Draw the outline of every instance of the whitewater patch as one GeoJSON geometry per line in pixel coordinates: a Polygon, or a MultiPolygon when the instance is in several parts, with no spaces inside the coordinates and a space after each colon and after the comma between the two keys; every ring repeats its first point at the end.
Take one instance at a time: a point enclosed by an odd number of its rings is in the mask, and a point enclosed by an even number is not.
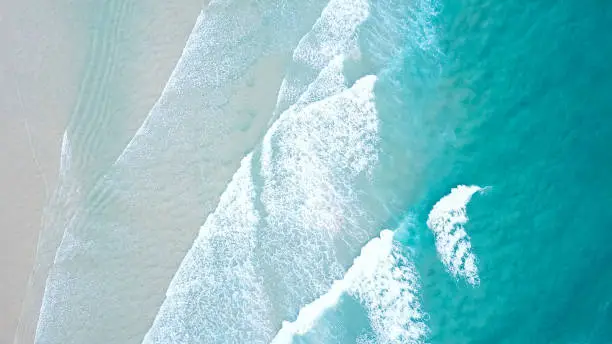
{"type": "Polygon", "coordinates": [[[467,205],[475,193],[484,190],[480,187],[475,185],[468,186],[464,185],[459,185],[451,190],[449,194],[441,198],[433,207],[428,216],[427,225],[432,231],[435,237],[435,243],[440,258],[447,269],[453,276],[463,278],[473,285],[479,284],[479,278],[476,257],[472,251],[470,239],[464,227],[468,220],[466,209],[467,205]]]}
{"type": "Polygon", "coordinates": [[[418,290],[418,278],[413,265],[400,249],[393,243],[393,230],[383,230],[378,237],[373,239],[363,247],[360,255],[355,259],[353,264],[347,271],[343,279],[334,281],[326,293],[300,310],[296,320],[292,322],[285,321],[271,344],[287,344],[292,343],[295,336],[303,335],[312,329],[325,313],[333,309],[338,303],[344,294],[356,297],[367,310],[372,327],[376,331],[377,343],[421,343],[428,331],[424,321],[424,317],[417,294],[418,290]]]}
{"type": "Polygon", "coordinates": [[[373,91],[375,76],[367,76],[356,83],[352,88],[308,105],[298,112],[283,114],[269,131],[261,150],[249,154],[223,194],[217,208],[207,219],[193,245],[168,288],[165,300],[143,343],[198,342],[265,343],[273,337],[273,329],[269,321],[302,304],[302,300],[317,295],[331,279],[341,277],[341,269],[335,254],[333,237],[342,229],[347,229],[353,215],[348,212],[356,177],[370,169],[376,160],[377,125],[373,91]],[[256,164],[255,156],[261,156],[260,165],[256,164]]]}
{"type": "Polygon", "coordinates": [[[345,55],[341,54],[330,61],[328,65],[322,69],[317,77],[307,88],[299,98],[296,103],[292,105],[288,111],[291,113],[298,112],[311,103],[322,100],[335,94],[345,91],[348,87],[348,83],[342,71],[346,59],[345,55]]]}
{"type": "Polygon", "coordinates": [[[357,297],[367,308],[372,328],[376,331],[377,342],[383,344],[396,344],[404,343],[413,344],[422,343],[428,333],[428,329],[425,323],[426,315],[421,308],[420,301],[418,297],[419,281],[418,275],[413,264],[407,255],[397,245],[393,245],[389,254],[385,255],[370,269],[372,273],[368,274],[348,292],[357,297]]]}
{"type": "Polygon", "coordinates": [[[358,248],[372,235],[356,223],[367,217],[359,205],[356,195],[360,182],[367,182],[378,159],[378,122],[373,92],[376,76],[366,76],[355,83],[352,88],[309,105],[299,112],[288,111],[281,116],[264,137],[261,154],[261,177],[264,183],[261,197],[262,205],[267,215],[265,221],[274,231],[261,231],[260,238],[262,254],[260,264],[267,270],[274,269],[275,284],[272,288],[283,288],[287,294],[286,299],[278,299],[279,312],[286,313],[295,306],[303,304],[311,297],[323,293],[331,281],[342,275],[342,269],[337,260],[337,240],[341,240],[358,248]]]}
{"type": "Polygon", "coordinates": [[[306,35],[302,37],[293,53],[293,58],[286,75],[281,84],[276,106],[275,113],[282,113],[292,104],[296,103],[301,96],[321,71],[335,58],[340,55],[355,57],[359,55],[359,49],[357,39],[357,28],[369,17],[369,4],[367,0],[333,0],[328,3],[311,29],[306,35]]]}
{"type": "Polygon", "coordinates": [[[350,174],[346,177],[352,177],[369,169],[377,162],[377,156],[376,145],[379,141],[378,132],[378,121],[375,107],[374,86],[377,76],[369,75],[358,80],[352,88],[338,94],[332,95],[322,101],[314,103],[300,111],[288,111],[282,115],[282,121],[275,122],[265,136],[263,140],[262,166],[265,174],[274,169],[275,161],[272,156],[280,155],[281,164],[292,170],[291,173],[303,173],[307,178],[312,171],[300,171],[301,168],[308,168],[305,160],[312,160],[308,163],[318,163],[316,169],[324,171],[337,165],[334,161],[316,161],[316,156],[312,154],[301,157],[296,156],[301,153],[306,154],[310,151],[324,157],[340,156],[351,159],[350,164],[347,160],[344,167],[350,174]],[[286,137],[298,141],[293,144],[279,144],[286,137]],[[359,146],[348,146],[355,143],[359,146]],[[274,141],[278,142],[275,147],[274,141]]]}

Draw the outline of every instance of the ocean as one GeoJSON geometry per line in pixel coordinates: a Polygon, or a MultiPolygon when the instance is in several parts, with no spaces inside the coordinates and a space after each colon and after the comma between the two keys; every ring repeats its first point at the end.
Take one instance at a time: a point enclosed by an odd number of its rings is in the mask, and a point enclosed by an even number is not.
{"type": "Polygon", "coordinates": [[[94,159],[101,146],[72,140],[95,131],[96,121],[78,123],[90,131],[68,129],[64,138],[62,172],[76,191],[56,194],[74,202],[55,207],[63,235],[48,278],[35,342],[41,343],[612,343],[612,282],[609,208],[612,203],[612,183],[609,175],[612,102],[608,92],[612,83],[612,41],[606,37],[612,18],[612,5],[602,2],[545,1],[534,3],[484,1],[317,0],[313,1],[212,1],[202,12],[164,92],[130,142],[105,162],[94,159]],[[90,160],[109,164],[104,170],[82,177],[73,167],[90,160]]]}

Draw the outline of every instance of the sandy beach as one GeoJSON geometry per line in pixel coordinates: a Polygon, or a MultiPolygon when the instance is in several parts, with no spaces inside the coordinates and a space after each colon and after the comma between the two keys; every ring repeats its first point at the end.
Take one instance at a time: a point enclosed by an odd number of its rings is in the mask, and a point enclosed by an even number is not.
{"type": "Polygon", "coordinates": [[[41,225],[41,215],[45,204],[56,185],[60,143],[63,130],[76,95],[78,83],[77,71],[83,64],[85,53],[76,46],[83,45],[84,39],[77,33],[71,33],[67,24],[70,18],[66,12],[57,11],[59,5],[69,6],[66,1],[53,5],[43,1],[36,3],[4,2],[0,14],[0,44],[7,49],[0,54],[1,81],[0,86],[0,115],[2,121],[0,139],[2,143],[0,176],[3,192],[0,209],[0,275],[2,279],[0,288],[0,343],[10,343],[13,339],[26,289],[26,285],[35,257],[36,242],[41,225]]]}
{"type": "Polygon", "coordinates": [[[187,37],[203,4],[204,0],[182,0],[151,3],[143,1],[113,0],[106,11],[100,10],[101,4],[90,1],[76,3],[71,1],[47,2],[5,2],[0,7],[0,44],[6,48],[0,55],[0,120],[1,163],[0,176],[3,194],[0,204],[0,277],[0,343],[12,343],[22,313],[19,335],[15,339],[15,343],[31,343],[46,274],[50,265],[49,254],[36,258],[36,245],[41,227],[43,210],[51,198],[57,185],[62,135],[71,118],[82,115],[74,111],[78,102],[93,98],[88,94],[98,80],[96,73],[106,76],[104,87],[122,85],[109,93],[102,108],[93,100],[90,105],[112,122],[120,118],[118,129],[111,134],[117,148],[108,150],[108,161],[112,159],[129,140],[157,99],[181,53],[187,37]],[[92,61],[95,39],[107,49],[94,54],[106,54],[115,61],[112,68],[102,69],[92,61]],[[113,27],[113,35],[99,35],[101,25],[113,27]],[[27,283],[36,260],[37,274],[27,283]],[[94,77],[86,80],[87,72],[94,77]]]}

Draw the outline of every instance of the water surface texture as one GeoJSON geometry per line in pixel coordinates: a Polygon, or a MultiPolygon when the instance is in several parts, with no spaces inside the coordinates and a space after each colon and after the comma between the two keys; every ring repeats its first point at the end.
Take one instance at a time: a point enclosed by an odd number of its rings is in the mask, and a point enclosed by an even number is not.
{"type": "MultiPolygon", "coordinates": [[[[543,1],[535,3],[464,0],[335,0],[327,1],[213,1],[200,15],[182,56],[159,101],[124,150],[72,209],[47,285],[36,341],[40,343],[612,343],[611,219],[606,213],[612,204],[611,139],[612,39],[607,38],[612,18],[612,5],[602,2],[543,1]]],[[[70,150],[70,131],[65,135],[64,171],[84,153],[70,150]]]]}

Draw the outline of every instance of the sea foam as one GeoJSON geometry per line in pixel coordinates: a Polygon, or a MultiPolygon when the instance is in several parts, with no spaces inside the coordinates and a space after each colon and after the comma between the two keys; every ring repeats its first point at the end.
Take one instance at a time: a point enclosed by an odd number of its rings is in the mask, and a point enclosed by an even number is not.
{"type": "Polygon", "coordinates": [[[463,185],[459,185],[451,190],[449,194],[441,198],[433,207],[428,216],[427,225],[432,231],[435,237],[437,250],[440,258],[450,273],[454,276],[466,279],[470,284],[475,285],[479,284],[479,278],[476,257],[472,250],[470,239],[464,227],[468,220],[466,212],[466,207],[473,195],[477,192],[483,190],[481,187],[473,185],[469,186],[463,185]]]}
{"type": "Polygon", "coordinates": [[[424,321],[425,316],[421,309],[417,294],[419,285],[418,278],[413,265],[405,254],[393,243],[393,232],[389,230],[383,230],[378,237],[373,239],[363,247],[360,256],[356,258],[342,279],[334,281],[327,292],[312,302],[304,306],[299,312],[296,320],[292,322],[285,321],[271,344],[285,344],[292,343],[294,337],[308,333],[322,317],[325,313],[336,307],[343,295],[349,295],[358,299],[367,311],[378,343],[421,343],[428,331],[424,321]]]}
{"type": "MultiPolygon", "coordinates": [[[[301,304],[310,295],[320,294],[331,280],[338,277],[342,270],[336,259],[336,240],[342,240],[358,247],[367,240],[369,234],[356,223],[366,216],[358,203],[356,195],[361,179],[366,181],[377,161],[378,128],[373,91],[375,76],[367,76],[357,82],[352,88],[341,93],[312,104],[297,113],[287,112],[280,117],[287,120],[276,122],[263,140],[261,159],[261,175],[264,185],[261,196],[262,204],[267,214],[266,223],[277,231],[262,231],[260,237],[262,253],[261,264],[265,266],[277,266],[277,286],[283,286],[289,293],[287,302],[301,304]]],[[[279,307],[290,309],[281,299],[279,307]]]]}
{"type": "Polygon", "coordinates": [[[163,343],[179,340],[213,342],[239,342],[262,343],[272,338],[270,320],[278,317],[324,288],[326,282],[341,274],[334,248],[334,237],[350,228],[350,193],[356,177],[367,170],[376,158],[375,143],[377,125],[372,92],[376,77],[368,76],[358,81],[352,88],[304,107],[300,112],[283,114],[267,134],[270,144],[262,147],[260,171],[249,154],[224,193],[218,207],[208,218],[168,289],[166,299],[143,343],[163,343]],[[272,296],[275,304],[266,305],[272,296]],[[275,159],[263,158],[273,154],[275,159]],[[330,268],[321,269],[320,264],[330,268]]]}
{"type": "Polygon", "coordinates": [[[317,76],[334,59],[341,55],[348,57],[356,57],[360,54],[357,39],[357,31],[359,27],[367,18],[369,14],[369,4],[367,0],[333,0],[328,3],[311,29],[300,41],[293,53],[293,57],[279,91],[275,113],[282,113],[291,105],[296,103],[308,87],[310,87],[317,76]]]}

